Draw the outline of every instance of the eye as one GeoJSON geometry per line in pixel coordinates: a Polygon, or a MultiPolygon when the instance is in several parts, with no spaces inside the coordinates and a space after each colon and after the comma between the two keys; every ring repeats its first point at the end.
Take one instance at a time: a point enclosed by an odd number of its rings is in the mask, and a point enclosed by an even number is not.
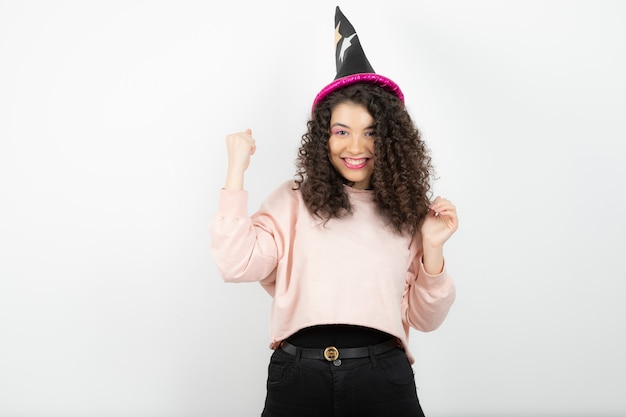
{"type": "Polygon", "coordinates": [[[339,136],[344,136],[348,134],[347,131],[339,129],[337,129],[330,132],[334,135],[339,136]]]}
{"type": "Polygon", "coordinates": [[[372,131],[368,131],[364,133],[364,136],[373,137],[377,136],[376,135],[375,131],[373,129],[372,131]]]}

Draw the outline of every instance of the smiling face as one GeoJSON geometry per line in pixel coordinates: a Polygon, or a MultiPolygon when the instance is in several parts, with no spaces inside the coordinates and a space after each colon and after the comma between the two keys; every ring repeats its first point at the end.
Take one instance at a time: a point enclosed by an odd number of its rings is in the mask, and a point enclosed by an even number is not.
{"type": "Polygon", "coordinates": [[[353,188],[362,190],[370,188],[372,175],[374,168],[374,153],[375,131],[374,127],[375,121],[364,106],[349,102],[338,104],[333,110],[330,123],[330,135],[328,142],[329,159],[334,167],[345,179],[353,184],[353,188]]]}

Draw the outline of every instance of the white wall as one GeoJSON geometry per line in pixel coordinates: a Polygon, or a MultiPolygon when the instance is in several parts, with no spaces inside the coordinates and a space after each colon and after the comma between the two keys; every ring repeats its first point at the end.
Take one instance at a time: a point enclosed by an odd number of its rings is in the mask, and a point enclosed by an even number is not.
{"type": "MultiPolygon", "coordinates": [[[[257,284],[223,284],[209,252],[208,226],[225,173],[224,136],[230,132],[252,127],[259,146],[247,180],[252,211],[269,191],[293,174],[293,161],[313,97],[334,76],[333,23],[335,2],[231,1],[218,6],[202,1],[12,1],[0,1],[0,416],[247,416],[260,414],[265,392],[269,298],[257,284]]],[[[430,417],[624,415],[626,408],[623,392],[626,360],[623,254],[625,246],[626,72],[626,4],[619,1],[348,1],[338,2],[356,28],[373,67],[399,83],[431,149],[440,177],[435,190],[456,202],[462,226],[447,247],[447,264],[458,285],[458,299],[445,324],[433,334],[411,333],[421,403],[430,417]]]]}

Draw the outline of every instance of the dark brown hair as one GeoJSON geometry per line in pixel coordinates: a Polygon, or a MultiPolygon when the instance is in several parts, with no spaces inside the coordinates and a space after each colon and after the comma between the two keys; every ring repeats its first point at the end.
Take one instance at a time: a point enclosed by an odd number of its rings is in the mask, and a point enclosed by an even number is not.
{"type": "Polygon", "coordinates": [[[420,133],[402,102],[395,96],[380,87],[364,83],[345,87],[332,93],[315,107],[312,117],[307,123],[308,130],[302,137],[296,163],[296,189],[300,189],[305,203],[312,214],[322,219],[339,218],[351,214],[352,208],[343,184],[350,185],[335,169],[329,160],[327,143],[330,135],[330,123],[332,110],[341,103],[350,102],[365,106],[375,122],[375,163],[371,183],[378,212],[397,233],[414,234],[428,212],[430,201],[430,181],[433,174],[430,153],[422,139],[420,133]]]}

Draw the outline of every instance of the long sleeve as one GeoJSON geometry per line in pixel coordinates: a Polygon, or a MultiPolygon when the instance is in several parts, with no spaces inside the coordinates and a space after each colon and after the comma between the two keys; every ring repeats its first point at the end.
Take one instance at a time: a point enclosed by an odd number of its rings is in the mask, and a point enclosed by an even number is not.
{"type": "Polygon", "coordinates": [[[276,267],[278,255],[273,230],[267,225],[255,224],[252,219],[247,213],[248,197],[247,191],[222,190],[219,195],[218,209],[210,224],[211,250],[213,256],[224,280],[230,282],[241,282],[260,281],[268,277],[276,267]]]}
{"type": "Polygon", "coordinates": [[[426,332],[436,330],[444,321],[456,297],[456,289],[453,281],[445,269],[438,275],[430,275],[426,273],[422,261],[422,252],[419,238],[415,237],[412,242],[411,253],[413,254],[412,261],[407,274],[407,281],[402,303],[403,312],[406,322],[415,329],[426,332]]]}

